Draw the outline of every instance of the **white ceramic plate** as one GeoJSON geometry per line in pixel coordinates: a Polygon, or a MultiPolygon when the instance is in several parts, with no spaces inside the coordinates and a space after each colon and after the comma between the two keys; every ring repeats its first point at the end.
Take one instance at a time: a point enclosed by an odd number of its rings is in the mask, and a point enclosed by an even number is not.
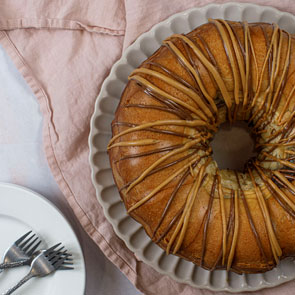
{"type": "Polygon", "coordinates": [[[104,82],[96,102],[94,113],[91,122],[91,130],[89,139],[90,153],[90,163],[92,170],[92,180],[96,190],[98,200],[102,206],[106,217],[113,227],[116,233],[136,255],[140,259],[161,273],[168,275],[179,282],[189,284],[194,287],[210,289],[216,291],[228,291],[233,292],[252,291],[268,287],[272,287],[291,280],[295,279],[295,263],[290,260],[283,260],[278,267],[263,274],[238,275],[232,272],[221,271],[221,270],[210,272],[196,266],[192,263],[178,257],[171,255],[166,256],[163,250],[153,243],[146,234],[141,225],[128,216],[114,183],[106,150],[107,143],[111,137],[111,121],[113,120],[115,111],[123,90],[127,82],[128,75],[156,50],[160,47],[162,40],[174,33],[187,33],[206,22],[208,18],[219,18],[238,21],[278,23],[280,27],[291,33],[295,33],[295,17],[288,13],[281,12],[271,7],[261,6],[250,4],[228,3],[222,5],[212,4],[199,8],[195,8],[176,14],[156,25],[149,31],[141,35],[123,54],[120,60],[114,64],[109,76],[104,82]]]}
{"type": "MultiPolygon", "coordinates": [[[[73,254],[74,264],[74,270],[58,271],[53,274],[43,278],[33,278],[13,294],[26,295],[63,295],[67,294],[76,295],[83,295],[85,288],[85,269],[83,255],[78,241],[70,225],[63,216],[47,199],[36,193],[25,188],[16,185],[0,183],[0,251],[1,255],[17,239],[25,233],[31,230],[41,238],[42,242],[40,247],[47,248],[61,241],[65,247],[73,254]]],[[[0,274],[0,292],[1,294],[20,280],[29,270],[29,266],[25,266],[8,270],[0,274]]]]}

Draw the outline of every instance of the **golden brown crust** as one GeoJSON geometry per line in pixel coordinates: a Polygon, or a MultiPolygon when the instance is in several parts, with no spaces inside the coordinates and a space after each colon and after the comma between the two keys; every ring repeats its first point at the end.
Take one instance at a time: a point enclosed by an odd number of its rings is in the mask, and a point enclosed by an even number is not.
{"type": "MultiPolygon", "coordinates": [[[[238,272],[249,273],[262,272],[272,269],[276,264],[276,255],[283,257],[295,255],[295,220],[291,213],[294,196],[290,191],[289,185],[282,186],[269,171],[287,168],[278,161],[278,167],[269,169],[264,151],[280,159],[286,157],[285,149],[281,153],[281,145],[268,146],[261,150],[258,160],[262,168],[255,162],[251,167],[255,184],[249,176],[247,182],[240,173],[242,187],[238,188],[236,179],[232,189],[223,178],[222,185],[227,234],[224,230],[221,211],[223,207],[221,197],[218,193],[217,179],[213,190],[216,165],[207,153],[211,163],[205,166],[205,150],[209,151],[208,140],[204,140],[203,145],[197,142],[198,149],[195,155],[204,156],[196,167],[188,164],[194,156],[194,146],[177,153],[159,164],[155,169],[175,161],[175,163],[146,176],[129,190],[129,186],[154,163],[161,160],[164,156],[178,148],[157,152],[153,152],[167,147],[182,146],[189,141],[195,140],[203,131],[204,127],[198,125],[195,130],[187,125],[153,126],[121,135],[122,131],[140,125],[161,120],[185,120],[190,121],[199,119],[195,109],[206,114],[207,124],[213,128],[227,118],[214,114],[214,108],[209,101],[212,96],[216,105],[221,99],[221,105],[218,109],[219,113],[226,108],[230,119],[244,119],[252,122],[254,132],[262,134],[257,143],[277,143],[277,138],[272,139],[269,133],[286,132],[286,127],[293,128],[291,123],[287,125],[291,118],[293,98],[291,94],[294,83],[295,58],[294,39],[279,29],[273,48],[269,50],[276,27],[268,24],[244,24],[229,22],[236,42],[231,41],[225,22],[215,20],[199,27],[187,35],[216,69],[225,86],[227,93],[222,93],[222,88],[212,72],[188,45],[188,41],[180,36],[172,37],[139,67],[154,71],[170,77],[169,71],[177,75],[178,82],[183,85],[204,85],[205,90],[196,91],[205,103],[203,107],[193,101],[188,90],[181,90],[158,77],[142,72],[133,74],[147,80],[154,86],[186,104],[181,112],[166,104],[147,93],[138,78],[129,81],[124,91],[113,122],[113,136],[119,136],[112,143],[118,143],[122,145],[109,148],[110,161],[114,177],[127,210],[131,210],[129,214],[143,225],[148,235],[165,250],[171,247],[171,251],[180,244],[176,254],[208,269],[227,268],[238,272]],[[194,78],[173,52],[174,45],[194,66],[197,78],[194,78]],[[183,223],[173,243],[170,242],[176,232],[183,208],[187,208],[187,229],[183,223]],[[173,178],[149,199],[137,207],[133,207],[174,174],[173,178]],[[163,213],[179,183],[181,184],[162,219],[163,213]],[[265,182],[259,173],[259,169],[268,176],[272,183],[265,182]],[[199,178],[201,184],[195,195],[192,188],[199,178]],[[269,90],[272,94],[263,101],[264,95],[270,85],[274,88],[269,90]],[[266,126],[263,113],[267,113],[267,118],[272,117],[266,126]],[[226,94],[230,98],[231,108],[226,103],[226,94]],[[191,208],[186,204],[190,196],[192,201],[191,208]],[[222,251],[226,236],[226,254],[222,251]],[[277,197],[276,189],[285,195],[277,197]],[[249,56],[249,72],[245,69],[249,56]],[[186,169],[177,174],[185,165],[189,165],[186,169]],[[210,120],[210,112],[217,121],[210,120]],[[160,132],[155,132],[149,128],[158,128],[160,132]],[[276,239],[280,247],[275,251],[276,239]],[[285,196],[291,201],[286,206],[285,196]],[[181,183],[185,171],[189,172],[181,183]],[[199,174],[203,164],[204,174],[199,174]],[[248,28],[250,35],[244,38],[248,28]],[[183,241],[179,241],[183,229],[183,241]],[[275,233],[275,238],[271,237],[272,229],[275,233]],[[168,227],[176,216],[173,226],[168,227]],[[245,54],[248,41],[248,55],[245,54]],[[269,214],[271,225],[267,223],[269,214]],[[195,82],[199,76],[201,82],[195,82]],[[208,98],[203,96],[206,90],[208,98]],[[280,56],[276,61],[274,55],[280,56]],[[239,102],[235,111],[237,98],[239,102]],[[169,134],[162,131],[175,132],[169,134]],[[271,183],[275,185],[271,191],[271,183]],[[191,108],[188,113],[187,105],[191,108]]],[[[288,131],[287,140],[292,132],[288,131]]],[[[289,173],[288,179],[294,175],[289,173]]],[[[292,152],[292,146],[287,148],[292,152]]]]}

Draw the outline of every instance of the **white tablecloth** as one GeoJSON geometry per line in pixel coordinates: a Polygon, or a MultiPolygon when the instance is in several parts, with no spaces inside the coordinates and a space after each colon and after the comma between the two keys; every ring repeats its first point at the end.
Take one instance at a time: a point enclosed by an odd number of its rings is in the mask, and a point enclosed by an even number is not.
{"type": "Polygon", "coordinates": [[[113,264],[107,260],[103,254],[82,229],[58,187],[52,175],[47,163],[42,146],[42,116],[40,112],[38,102],[25,82],[0,45],[0,108],[1,112],[0,119],[0,181],[18,184],[29,188],[43,195],[58,207],[69,221],[73,227],[80,241],[84,254],[87,274],[85,295],[115,295],[120,294],[129,295],[140,294],[118,269],[113,264]]]}

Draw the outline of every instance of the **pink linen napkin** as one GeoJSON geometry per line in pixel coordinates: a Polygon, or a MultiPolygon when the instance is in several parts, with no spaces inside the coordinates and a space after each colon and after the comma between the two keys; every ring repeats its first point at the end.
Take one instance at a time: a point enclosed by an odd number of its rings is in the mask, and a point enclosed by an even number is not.
{"type": "MultiPolygon", "coordinates": [[[[127,47],[142,33],[148,30],[155,24],[178,12],[194,7],[202,6],[211,2],[210,0],[90,0],[69,0],[65,1],[51,0],[39,1],[35,0],[19,1],[1,0],[0,5],[0,43],[8,53],[39,101],[44,116],[43,137],[45,152],[52,172],[67,200],[83,227],[108,258],[120,269],[139,290],[145,294],[209,294],[214,294],[209,291],[196,289],[184,284],[180,284],[167,277],[156,272],[150,267],[136,259],[134,255],[115,234],[111,226],[105,219],[102,209],[96,200],[95,191],[91,182],[88,155],[89,151],[87,142],[89,131],[89,122],[100,87],[114,62],[119,59],[123,49],[127,47]]],[[[291,0],[258,0],[256,1],[240,1],[272,6],[284,11],[295,13],[295,3],[291,0]]],[[[295,294],[295,282],[291,282],[278,287],[253,293],[269,295],[280,294],[295,294]]],[[[219,0],[214,3],[228,2],[219,0]]]]}

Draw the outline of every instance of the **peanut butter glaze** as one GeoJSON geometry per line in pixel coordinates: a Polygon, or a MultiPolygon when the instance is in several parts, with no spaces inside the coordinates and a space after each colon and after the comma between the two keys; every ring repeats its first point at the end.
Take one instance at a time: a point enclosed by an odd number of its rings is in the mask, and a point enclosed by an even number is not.
{"type": "Polygon", "coordinates": [[[113,169],[120,171],[122,165],[133,165],[143,162],[136,173],[120,175],[119,190],[129,213],[145,225],[146,221],[138,217],[145,210],[157,211],[157,217],[146,229],[151,238],[169,253],[176,254],[189,259],[207,269],[228,269],[239,273],[265,271],[274,267],[286,254],[281,244],[280,234],[272,222],[274,206],[284,211],[295,225],[295,158],[294,105],[295,87],[293,75],[295,68],[293,60],[294,37],[274,24],[255,23],[251,24],[209,19],[209,24],[204,25],[204,30],[196,30],[186,35],[175,34],[163,41],[163,47],[129,76],[129,84],[136,90],[117,110],[118,115],[113,123],[113,137],[109,143],[108,150],[113,160],[113,169]],[[242,174],[232,171],[226,173],[218,168],[211,156],[210,142],[219,125],[228,119],[231,123],[240,120],[247,121],[256,140],[257,158],[249,160],[242,174]],[[245,218],[249,236],[254,242],[261,266],[250,266],[239,260],[241,246],[240,235],[245,229],[245,218]],[[210,240],[211,232],[215,232],[218,252],[213,260],[207,257],[213,251],[210,240]],[[145,113],[158,114],[158,118],[145,116],[143,120],[125,116],[122,112],[129,114],[145,113]],[[210,42],[205,33],[209,27],[215,42],[210,42]],[[185,255],[186,251],[196,251],[196,256],[185,255]],[[141,189],[149,182],[155,183],[146,190],[141,189]],[[258,208],[259,217],[252,213],[253,207],[258,208]],[[138,91],[146,99],[136,99],[138,91]],[[151,206],[155,203],[161,204],[157,210],[151,206]],[[165,50],[166,58],[158,58],[165,50]],[[198,220],[194,228],[191,220],[198,220]],[[256,42],[260,42],[260,50],[256,42]],[[228,180],[225,175],[231,175],[228,180]],[[219,229],[217,234],[214,227],[219,229]]]}
{"type": "Polygon", "coordinates": [[[268,262],[267,259],[265,252],[263,249],[262,243],[260,238],[258,234],[255,226],[253,220],[253,218],[250,211],[245,195],[240,183],[239,177],[237,172],[235,170],[235,173],[239,189],[241,198],[243,202],[244,208],[245,208],[249,223],[252,231],[254,235],[258,246],[262,256],[263,256],[263,258],[266,262],[266,263],[268,262]]]}
{"type": "Polygon", "coordinates": [[[205,256],[206,244],[207,235],[209,222],[212,209],[212,205],[213,203],[214,197],[217,181],[217,174],[216,174],[213,181],[212,188],[210,193],[210,197],[207,211],[205,216],[205,221],[203,229],[203,233],[202,248],[201,257],[200,266],[203,266],[204,256],[205,256]]]}

